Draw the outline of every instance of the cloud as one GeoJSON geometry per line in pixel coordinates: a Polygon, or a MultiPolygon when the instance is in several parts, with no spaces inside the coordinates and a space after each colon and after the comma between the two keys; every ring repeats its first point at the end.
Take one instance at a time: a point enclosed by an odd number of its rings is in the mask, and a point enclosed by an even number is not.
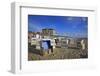
{"type": "Polygon", "coordinates": [[[85,27],[87,30],[88,26],[89,25],[84,25],[84,29],[85,27]]]}
{"type": "Polygon", "coordinates": [[[82,17],[83,22],[84,21],[87,21],[87,17],[82,17]]]}
{"type": "Polygon", "coordinates": [[[75,29],[77,28],[77,25],[73,25],[72,28],[75,29]]]}
{"type": "Polygon", "coordinates": [[[67,20],[73,20],[73,17],[68,17],[67,20]]]}
{"type": "Polygon", "coordinates": [[[28,28],[29,31],[35,31],[33,32],[41,31],[42,27],[38,25],[31,23],[29,23],[28,28]]]}

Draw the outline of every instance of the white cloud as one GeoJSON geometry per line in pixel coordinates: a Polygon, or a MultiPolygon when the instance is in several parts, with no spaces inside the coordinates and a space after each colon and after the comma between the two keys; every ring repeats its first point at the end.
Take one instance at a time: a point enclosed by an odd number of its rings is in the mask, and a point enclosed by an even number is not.
{"type": "Polygon", "coordinates": [[[73,17],[68,17],[67,20],[73,20],[73,17]]]}
{"type": "Polygon", "coordinates": [[[29,24],[29,30],[34,31],[41,31],[42,27],[41,26],[30,23],[29,24]]]}
{"type": "Polygon", "coordinates": [[[72,27],[73,29],[77,28],[77,25],[73,25],[72,27]]]}
{"type": "Polygon", "coordinates": [[[86,17],[82,17],[82,20],[85,21],[88,19],[86,17]]]}

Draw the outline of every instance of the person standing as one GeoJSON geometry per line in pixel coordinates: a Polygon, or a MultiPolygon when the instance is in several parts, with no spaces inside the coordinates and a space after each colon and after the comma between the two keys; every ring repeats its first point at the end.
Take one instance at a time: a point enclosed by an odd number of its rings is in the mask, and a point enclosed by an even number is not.
{"type": "Polygon", "coordinates": [[[82,38],[81,42],[82,50],[85,50],[85,42],[82,38]]]}
{"type": "Polygon", "coordinates": [[[48,45],[46,41],[42,41],[42,45],[43,55],[47,55],[48,53],[48,49],[49,49],[48,45]]]}

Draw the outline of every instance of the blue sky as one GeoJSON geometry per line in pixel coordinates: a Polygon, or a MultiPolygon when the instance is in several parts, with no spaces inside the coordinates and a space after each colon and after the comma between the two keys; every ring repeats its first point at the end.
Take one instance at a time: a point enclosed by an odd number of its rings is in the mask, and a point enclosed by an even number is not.
{"type": "Polygon", "coordinates": [[[42,29],[45,28],[51,28],[55,29],[57,33],[61,35],[66,34],[69,36],[76,37],[87,37],[88,29],[88,18],[86,17],[70,16],[52,16],[48,15],[50,16],[44,15],[28,15],[28,31],[36,32],[40,31],[40,33],[42,29]]]}

